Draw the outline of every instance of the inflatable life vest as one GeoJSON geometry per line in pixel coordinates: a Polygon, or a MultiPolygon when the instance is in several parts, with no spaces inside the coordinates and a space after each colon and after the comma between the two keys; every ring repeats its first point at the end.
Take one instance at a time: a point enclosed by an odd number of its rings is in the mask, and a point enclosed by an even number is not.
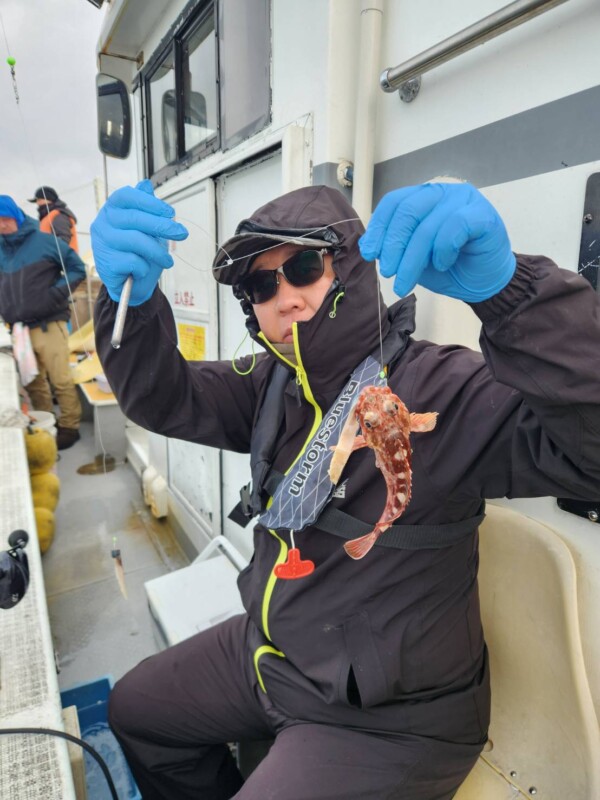
{"type": "MultiPolygon", "coordinates": [[[[54,209],[40,220],[40,231],[44,233],[51,234],[53,233],[52,226],[53,220],[61,213],[65,213],[58,209],[54,209]]],[[[71,236],[68,245],[78,253],[79,253],[77,232],[73,218],[67,214],[65,214],[69,221],[71,236]]]]}

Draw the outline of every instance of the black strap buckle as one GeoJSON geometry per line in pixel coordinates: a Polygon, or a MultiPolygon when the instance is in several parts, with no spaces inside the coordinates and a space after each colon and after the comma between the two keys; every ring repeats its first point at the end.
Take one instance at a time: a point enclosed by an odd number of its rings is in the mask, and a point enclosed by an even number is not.
{"type": "Polygon", "coordinates": [[[255,516],[252,503],[252,484],[248,483],[240,489],[240,500],[228,515],[228,518],[245,528],[249,523],[251,519],[255,516]]]}

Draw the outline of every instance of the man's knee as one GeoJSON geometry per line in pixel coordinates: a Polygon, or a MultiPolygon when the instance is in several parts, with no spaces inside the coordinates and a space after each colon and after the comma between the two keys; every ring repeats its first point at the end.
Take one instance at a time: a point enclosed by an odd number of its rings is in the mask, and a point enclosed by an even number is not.
{"type": "Polygon", "coordinates": [[[108,722],[114,733],[118,735],[132,732],[136,727],[140,714],[140,702],[138,698],[137,681],[131,671],[118,681],[111,691],[108,703],[108,722]]]}

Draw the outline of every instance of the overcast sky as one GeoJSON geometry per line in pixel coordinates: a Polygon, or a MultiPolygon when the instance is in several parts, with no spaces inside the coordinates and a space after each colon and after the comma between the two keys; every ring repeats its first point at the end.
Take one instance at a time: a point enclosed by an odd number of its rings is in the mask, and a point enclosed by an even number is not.
{"type": "MultiPolygon", "coordinates": [[[[26,201],[41,184],[52,186],[78,217],[78,231],[87,232],[96,212],[93,182],[95,177],[103,178],[103,160],[97,144],[95,85],[96,67],[95,50],[105,12],[96,8],[87,0],[0,0],[0,15],[4,30],[0,27],[0,194],[10,194],[25,212],[37,218],[35,207],[26,201]],[[10,69],[6,62],[9,54],[16,59],[15,71],[20,102],[16,103],[10,69]]],[[[136,181],[135,158],[123,162],[108,158],[108,181],[110,189],[136,181]]],[[[83,253],[89,246],[89,235],[80,237],[80,249],[83,253]]]]}

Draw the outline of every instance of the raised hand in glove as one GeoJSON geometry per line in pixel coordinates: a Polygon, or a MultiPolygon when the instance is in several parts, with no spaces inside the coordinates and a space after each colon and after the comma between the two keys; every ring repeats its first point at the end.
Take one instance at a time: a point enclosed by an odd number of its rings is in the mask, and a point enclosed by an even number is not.
{"type": "Polygon", "coordinates": [[[91,237],[96,269],[111,298],[118,303],[126,279],[131,275],[133,280],[129,305],[134,306],[142,304],[152,296],[162,270],[173,265],[173,258],[168,252],[167,239],[182,240],[188,237],[187,228],[173,220],[175,212],[172,207],[154,196],[151,182],[145,179],[134,187],[124,187],[112,193],[91,226],[91,237]]]}
{"type": "Polygon", "coordinates": [[[370,261],[379,258],[381,274],[385,277],[395,276],[394,290],[400,297],[410,293],[418,283],[434,292],[473,303],[488,299],[505,287],[514,274],[516,261],[502,220],[494,208],[476,188],[466,183],[429,183],[392,191],[383,197],[374,212],[359,245],[363,259],[370,261]]]}

